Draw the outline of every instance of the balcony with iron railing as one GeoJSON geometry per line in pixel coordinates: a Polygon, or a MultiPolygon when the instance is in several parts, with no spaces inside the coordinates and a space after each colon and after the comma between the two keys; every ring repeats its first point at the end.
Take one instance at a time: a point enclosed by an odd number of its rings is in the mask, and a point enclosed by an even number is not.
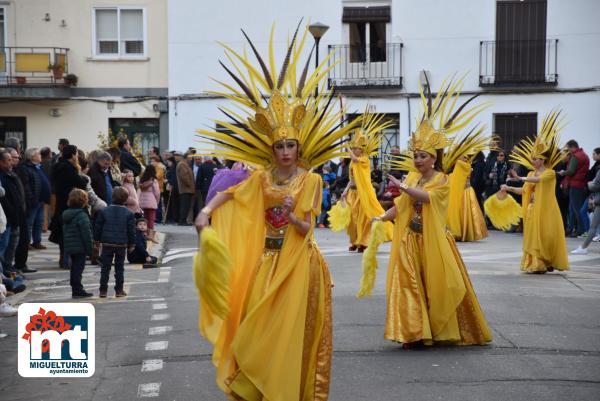
{"type": "Polygon", "coordinates": [[[548,86],[556,86],[558,82],[557,61],[558,39],[541,40],[480,41],[480,55],[479,74],[481,87],[548,86]]]}
{"type": "Polygon", "coordinates": [[[64,96],[71,85],[76,84],[76,77],[69,73],[69,62],[68,57],[69,49],[56,47],[0,47],[0,96],[21,96],[25,97],[34,96],[64,96]]]}
{"type": "Polygon", "coordinates": [[[329,87],[337,90],[368,89],[398,89],[402,88],[402,57],[403,43],[389,43],[384,45],[368,45],[363,46],[347,45],[329,45],[329,52],[332,56],[329,61],[330,65],[335,64],[329,73],[328,82],[329,87]]]}

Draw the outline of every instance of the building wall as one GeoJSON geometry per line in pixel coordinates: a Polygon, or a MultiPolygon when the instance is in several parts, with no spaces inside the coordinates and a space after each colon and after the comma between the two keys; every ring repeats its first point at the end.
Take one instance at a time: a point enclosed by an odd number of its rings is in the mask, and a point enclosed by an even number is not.
{"type": "Polygon", "coordinates": [[[40,147],[49,146],[55,150],[59,138],[68,138],[74,144],[86,151],[95,150],[99,144],[98,135],[101,131],[106,136],[109,126],[109,118],[159,118],[159,113],[153,111],[154,101],[145,101],[138,103],[114,103],[114,110],[109,110],[106,103],[91,101],[67,100],[50,100],[46,101],[17,101],[0,105],[0,116],[27,117],[27,147],[40,147]],[[58,109],[61,116],[53,117],[49,114],[51,109],[58,109]]]}
{"type": "Polygon", "coordinates": [[[0,5],[8,3],[8,46],[21,47],[60,47],[69,48],[69,72],[76,74],[79,78],[78,88],[167,88],[167,49],[166,0],[31,0],[13,0],[11,1],[0,1],[0,5]],[[146,8],[147,28],[147,58],[142,60],[98,60],[92,58],[92,7],[117,6],[115,5],[140,6],[146,8]],[[49,13],[50,21],[44,21],[46,13],[49,13]],[[63,19],[66,26],[60,27],[63,19]]]}
{"type": "MultiPolygon", "coordinates": [[[[0,6],[6,6],[8,28],[7,45],[11,47],[58,47],[69,48],[68,58],[69,72],[77,75],[79,79],[78,86],[70,89],[71,96],[68,100],[48,98],[23,100],[12,98],[0,98],[0,116],[27,117],[27,146],[55,146],[58,138],[66,137],[86,150],[92,150],[98,143],[97,136],[98,132],[108,133],[109,118],[165,118],[165,114],[153,111],[158,102],[158,97],[167,95],[167,0],[0,0],[0,6]],[[123,59],[102,60],[93,58],[93,7],[140,6],[146,10],[146,47],[147,57],[135,60],[123,59]],[[50,117],[49,109],[59,109],[60,117],[50,117]],[[108,110],[107,100],[114,103],[114,110],[108,110]],[[48,13],[49,22],[45,17],[48,13]]],[[[162,147],[167,147],[168,128],[161,132],[162,147]]]]}
{"type": "MultiPolygon", "coordinates": [[[[593,0],[548,0],[547,38],[558,39],[558,87],[519,93],[501,94],[479,87],[479,43],[483,40],[495,40],[496,1],[454,0],[450,2],[442,0],[338,1],[279,2],[270,0],[247,2],[224,0],[214,12],[206,13],[203,6],[192,0],[177,0],[169,2],[169,95],[173,97],[189,94],[204,96],[207,90],[219,88],[209,77],[231,81],[218,64],[218,58],[225,59],[216,41],[222,41],[239,50],[244,44],[238,28],[244,28],[260,50],[265,50],[271,23],[275,21],[280,53],[284,52],[286,35],[294,29],[300,17],[327,24],[331,27],[321,41],[320,52],[322,60],[328,44],[349,44],[341,20],[343,6],[392,5],[391,35],[387,42],[403,42],[403,89],[366,90],[342,93],[350,112],[363,110],[367,101],[378,112],[400,113],[400,143],[405,146],[419,110],[419,99],[414,97],[418,91],[420,70],[429,70],[432,87],[437,88],[446,76],[453,73],[466,74],[464,90],[469,93],[484,92],[480,100],[492,102],[492,108],[481,114],[480,121],[493,130],[493,113],[538,112],[538,127],[544,114],[557,107],[562,108],[567,117],[568,124],[563,133],[564,140],[574,138],[588,151],[600,145],[600,116],[597,112],[600,108],[600,29],[596,21],[600,12],[600,2],[593,0]]],[[[194,139],[194,130],[201,126],[213,126],[211,119],[220,118],[216,105],[227,103],[223,100],[207,99],[186,100],[171,100],[170,117],[171,147],[185,149],[194,139]]],[[[309,35],[308,44],[313,44],[309,35]]]]}

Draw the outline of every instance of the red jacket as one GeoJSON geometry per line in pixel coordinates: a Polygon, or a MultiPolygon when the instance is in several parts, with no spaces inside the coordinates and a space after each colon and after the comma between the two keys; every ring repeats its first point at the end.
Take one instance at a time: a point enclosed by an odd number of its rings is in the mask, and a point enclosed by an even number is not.
{"type": "Polygon", "coordinates": [[[568,177],[570,187],[577,189],[582,189],[587,188],[587,175],[589,168],[589,158],[581,148],[579,148],[571,153],[573,158],[574,156],[577,160],[577,168],[573,176],[568,177]]]}

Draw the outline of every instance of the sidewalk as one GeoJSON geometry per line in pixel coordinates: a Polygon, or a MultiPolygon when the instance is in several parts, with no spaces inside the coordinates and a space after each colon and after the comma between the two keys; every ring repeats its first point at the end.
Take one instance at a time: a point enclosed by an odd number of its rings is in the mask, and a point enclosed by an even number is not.
{"type": "MultiPolygon", "coordinates": [[[[48,241],[48,234],[43,234],[42,244],[48,248],[44,250],[30,249],[27,262],[28,267],[39,270],[34,273],[24,273],[26,290],[7,298],[8,302],[14,306],[32,299],[41,299],[55,301],[71,301],[71,291],[69,283],[69,270],[58,268],[59,252],[59,246],[48,241]]],[[[83,275],[83,285],[93,291],[97,299],[97,290],[100,274],[100,265],[92,265],[87,261],[83,275]]],[[[148,241],[148,250],[151,255],[157,257],[159,267],[164,251],[167,234],[156,231],[156,237],[158,244],[148,241]]],[[[135,274],[127,273],[143,270],[142,264],[129,264],[126,260],[125,267],[126,277],[133,278],[135,274]]]]}

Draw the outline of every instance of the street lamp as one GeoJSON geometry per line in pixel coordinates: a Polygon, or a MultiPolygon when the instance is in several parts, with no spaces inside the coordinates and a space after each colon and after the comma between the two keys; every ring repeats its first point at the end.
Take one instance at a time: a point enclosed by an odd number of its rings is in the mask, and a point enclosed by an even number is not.
{"type": "MultiPolygon", "coordinates": [[[[309,26],[309,31],[313,37],[315,41],[316,53],[315,65],[315,69],[318,68],[319,62],[319,43],[321,39],[330,27],[317,21],[309,26]]],[[[318,84],[315,90],[315,99],[318,95],[318,84]]]]}

